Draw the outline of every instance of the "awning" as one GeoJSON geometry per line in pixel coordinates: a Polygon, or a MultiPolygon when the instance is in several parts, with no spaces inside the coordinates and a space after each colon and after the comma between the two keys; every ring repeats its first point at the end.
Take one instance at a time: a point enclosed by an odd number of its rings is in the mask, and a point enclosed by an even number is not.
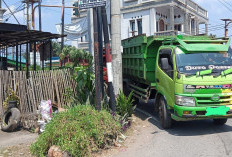
{"type": "Polygon", "coordinates": [[[59,34],[53,34],[49,32],[44,32],[40,31],[30,30],[31,31],[26,31],[18,32],[8,33],[0,34],[0,47],[8,46],[9,47],[23,44],[37,42],[49,40],[54,39],[56,39],[67,36],[65,35],[63,35],[63,36],[59,34]]]}

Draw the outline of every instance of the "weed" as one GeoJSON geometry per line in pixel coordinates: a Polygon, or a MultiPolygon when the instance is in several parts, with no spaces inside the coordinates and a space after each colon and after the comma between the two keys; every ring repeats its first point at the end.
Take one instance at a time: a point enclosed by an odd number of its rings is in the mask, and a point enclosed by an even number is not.
{"type": "Polygon", "coordinates": [[[45,131],[43,132],[35,143],[31,145],[30,149],[33,154],[41,157],[45,156],[49,149],[52,145],[56,145],[60,147],[63,151],[67,151],[71,156],[79,157],[90,156],[92,152],[96,152],[100,149],[104,149],[113,144],[117,137],[120,132],[120,124],[114,120],[111,114],[104,110],[99,112],[95,110],[92,106],[88,105],[78,105],[72,108],[71,108],[66,112],[60,113],[54,116],[50,123],[46,125],[45,131]]]}

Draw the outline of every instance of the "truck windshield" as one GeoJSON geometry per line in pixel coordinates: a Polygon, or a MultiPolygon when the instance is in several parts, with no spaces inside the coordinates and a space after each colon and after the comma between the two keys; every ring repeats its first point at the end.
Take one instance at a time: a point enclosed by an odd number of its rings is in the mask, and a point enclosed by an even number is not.
{"type": "Polygon", "coordinates": [[[215,71],[221,72],[221,71],[232,68],[232,50],[230,47],[228,52],[202,52],[188,53],[188,54],[183,52],[180,48],[176,48],[176,58],[177,68],[180,73],[194,74],[198,71],[206,70],[208,69],[212,69],[215,71]]]}

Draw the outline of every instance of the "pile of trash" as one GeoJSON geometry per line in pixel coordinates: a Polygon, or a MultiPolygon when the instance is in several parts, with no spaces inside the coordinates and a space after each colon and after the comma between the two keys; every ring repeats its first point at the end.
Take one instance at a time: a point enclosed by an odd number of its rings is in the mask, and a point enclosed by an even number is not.
{"type": "MultiPolygon", "coordinates": [[[[5,132],[12,132],[17,130],[22,126],[26,125],[27,126],[26,123],[30,123],[28,122],[32,120],[25,120],[25,116],[27,115],[22,115],[16,101],[12,102],[9,102],[9,106],[4,113],[3,117],[0,118],[1,122],[0,129],[5,132]]],[[[42,100],[38,108],[37,113],[33,114],[34,115],[33,118],[34,123],[33,127],[30,125],[29,124],[30,127],[26,127],[25,129],[31,129],[31,127],[34,128],[38,130],[37,132],[42,133],[45,129],[46,123],[47,125],[52,118],[52,114],[65,111],[65,109],[57,107],[59,106],[55,104],[52,104],[51,100],[42,100]]]]}
{"type": "Polygon", "coordinates": [[[42,132],[45,130],[45,125],[51,120],[52,114],[52,107],[51,102],[50,100],[44,101],[46,100],[42,100],[39,107],[39,112],[40,114],[38,122],[39,127],[39,131],[42,132]]]}
{"type": "Polygon", "coordinates": [[[52,100],[42,100],[40,104],[38,112],[39,116],[38,119],[39,133],[40,133],[44,132],[46,124],[48,124],[52,118],[52,114],[56,114],[56,113],[65,111],[65,109],[61,108],[59,108],[56,104],[52,104],[51,101],[52,100]]]}

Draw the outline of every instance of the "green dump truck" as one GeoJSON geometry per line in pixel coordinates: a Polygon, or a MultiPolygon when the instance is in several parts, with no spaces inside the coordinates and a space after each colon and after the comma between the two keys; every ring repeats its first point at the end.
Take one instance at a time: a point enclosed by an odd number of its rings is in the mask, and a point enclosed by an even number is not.
{"type": "Polygon", "coordinates": [[[122,40],[123,52],[123,84],[125,93],[133,91],[133,97],[146,102],[150,99],[154,99],[155,111],[159,113],[161,124],[163,128],[170,128],[172,124],[173,120],[178,121],[182,121],[206,119],[213,119],[214,123],[220,125],[226,124],[227,118],[232,117],[232,50],[230,47],[230,39],[218,39],[206,36],[153,36],[147,37],[143,35],[122,40]]]}

